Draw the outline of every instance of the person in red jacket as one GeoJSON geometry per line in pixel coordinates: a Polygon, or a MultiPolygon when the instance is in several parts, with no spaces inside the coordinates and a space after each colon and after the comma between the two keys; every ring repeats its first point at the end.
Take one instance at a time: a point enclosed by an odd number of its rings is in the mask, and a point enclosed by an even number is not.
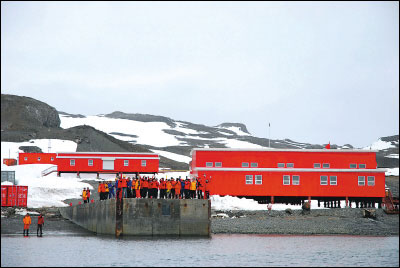
{"type": "Polygon", "coordinates": [[[186,177],[184,190],[185,198],[185,199],[189,199],[190,197],[189,198],[190,188],[190,180],[187,178],[186,177]]]}
{"type": "Polygon", "coordinates": [[[171,192],[171,199],[175,198],[175,187],[177,182],[174,180],[175,179],[171,177],[171,187],[172,185],[171,192]]]}
{"type": "Polygon", "coordinates": [[[38,215],[37,232],[37,236],[39,236],[39,229],[40,231],[40,238],[42,235],[42,227],[44,224],[44,219],[42,215],[42,213],[40,213],[39,217],[38,215]]]}
{"type": "Polygon", "coordinates": [[[159,181],[156,179],[155,180],[155,198],[158,198],[158,192],[160,185],[159,181]]]}
{"type": "Polygon", "coordinates": [[[87,199],[87,203],[90,203],[90,190],[88,186],[86,190],[87,199]]]}

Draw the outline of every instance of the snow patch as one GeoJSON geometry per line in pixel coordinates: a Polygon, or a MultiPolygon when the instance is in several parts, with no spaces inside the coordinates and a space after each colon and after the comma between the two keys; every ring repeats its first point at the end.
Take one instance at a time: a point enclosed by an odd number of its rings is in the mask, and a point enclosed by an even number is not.
{"type": "Polygon", "coordinates": [[[386,169],[385,175],[388,176],[399,176],[399,168],[397,167],[398,168],[394,168],[386,169]]]}
{"type": "Polygon", "coordinates": [[[179,162],[189,163],[191,160],[191,158],[187,156],[177,154],[165,151],[159,150],[152,150],[153,152],[158,154],[162,156],[173,160],[179,162]]]}
{"type": "Polygon", "coordinates": [[[383,150],[391,148],[395,148],[396,146],[391,144],[391,142],[381,141],[383,140],[379,139],[378,140],[369,146],[363,148],[361,149],[368,150],[383,150]]]}

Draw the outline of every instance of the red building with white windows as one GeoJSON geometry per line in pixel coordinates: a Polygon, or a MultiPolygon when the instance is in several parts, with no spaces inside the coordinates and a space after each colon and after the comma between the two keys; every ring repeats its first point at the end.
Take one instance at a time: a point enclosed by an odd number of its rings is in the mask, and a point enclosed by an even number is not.
{"type": "Polygon", "coordinates": [[[57,171],[58,174],[65,173],[146,173],[150,174],[158,173],[159,165],[159,155],[154,153],[130,153],[120,152],[116,153],[112,152],[62,152],[58,153],[19,153],[19,164],[52,164],[57,165],[57,169],[49,170],[49,174],[52,171],[57,171]]]}
{"type": "Polygon", "coordinates": [[[192,159],[190,166],[190,172],[192,176],[196,176],[210,180],[210,194],[249,197],[268,202],[298,203],[305,199],[314,199],[325,202],[337,201],[341,200],[372,203],[376,202],[380,203],[385,194],[385,170],[377,169],[376,151],[354,150],[314,149],[310,150],[302,149],[223,149],[212,148],[208,149],[193,149],[191,153],[192,159]]]}

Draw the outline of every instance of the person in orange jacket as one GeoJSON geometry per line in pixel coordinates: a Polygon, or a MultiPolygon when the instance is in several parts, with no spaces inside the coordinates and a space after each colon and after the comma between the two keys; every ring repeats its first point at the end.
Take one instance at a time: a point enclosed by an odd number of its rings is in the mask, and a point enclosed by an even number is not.
{"type": "Polygon", "coordinates": [[[23,219],[24,227],[23,235],[26,236],[29,236],[29,230],[31,222],[31,216],[30,218],[29,213],[27,213],[24,217],[23,219]],[[26,235],[25,234],[26,231],[26,235]]]}
{"type": "Polygon", "coordinates": [[[38,221],[37,225],[38,223],[37,230],[37,236],[39,236],[39,229],[40,231],[40,238],[42,235],[42,227],[44,224],[44,219],[42,215],[42,213],[40,213],[40,215],[38,217],[38,221]]]}
{"type": "Polygon", "coordinates": [[[176,199],[180,199],[181,183],[179,179],[177,179],[177,180],[174,187],[175,189],[175,197],[176,199]]]}
{"type": "Polygon", "coordinates": [[[162,177],[160,180],[159,188],[160,190],[160,199],[162,199],[166,198],[166,183],[162,177]]]}
{"type": "Polygon", "coordinates": [[[192,199],[196,198],[196,184],[197,184],[195,179],[192,179],[192,181],[190,185],[190,198],[192,199]]]}
{"type": "Polygon", "coordinates": [[[168,198],[171,198],[171,193],[172,185],[170,180],[168,179],[166,183],[166,191],[167,189],[166,193],[166,197],[168,198]]]}
{"type": "Polygon", "coordinates": [[[83,203],[86,203],[87,201],[87,193],[85,188],[83,188],[82,197],[83,199],[83,203]]]}
{"type": "Polygon", "coordinates": [[[137,177],[135,184],[136,198],[140,198],[141,197],[140,192],[140,188],[141,190],[140,186],[141,180],[138,178],[137,177]]]}
{"type": "Polygon", "coordinates": [[[171,194],[171,198],[175,198],[175,187],[177,182],[174,180],[175,179],[171,177],[171,192],[170,190],[171,194]]]}
{"type": "Polygon", "coordinates": [[[141,187],[142,185],[143,194],[140,195],[144,198],[147,198],[149,183],[148,178],[146,177],[144,177],[143,181],[141,187]]]}

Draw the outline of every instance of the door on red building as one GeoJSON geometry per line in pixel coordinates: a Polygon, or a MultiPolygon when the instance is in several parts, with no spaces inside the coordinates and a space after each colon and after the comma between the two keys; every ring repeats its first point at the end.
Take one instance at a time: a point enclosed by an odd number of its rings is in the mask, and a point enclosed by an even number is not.
{"type": "Polygon", "coordinates": [[[103,170],[114,170],[114,158],[102,158],[103,162],[103,170]]]}

